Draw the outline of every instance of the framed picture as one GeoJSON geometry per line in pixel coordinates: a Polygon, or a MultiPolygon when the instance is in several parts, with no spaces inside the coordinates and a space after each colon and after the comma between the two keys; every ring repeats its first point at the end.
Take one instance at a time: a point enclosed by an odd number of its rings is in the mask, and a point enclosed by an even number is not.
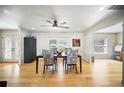
{"type": "Polygon", "coordinates": [[[51,47],[52,48],[57,46],[57,40],[55,39],[49,39],[49,47],[51,47]]]}
{"type": "Polygon", "coordinates": [[[66,48],[71,47],[71,38],[48,38],[48,43],[50,48],[53,47],[62,48],[66,48]]]}
{"type": "Polygon", "coordinates": [[[80,39],[72,39],[72,46],[75,47],[80,47],[80,39]]]}

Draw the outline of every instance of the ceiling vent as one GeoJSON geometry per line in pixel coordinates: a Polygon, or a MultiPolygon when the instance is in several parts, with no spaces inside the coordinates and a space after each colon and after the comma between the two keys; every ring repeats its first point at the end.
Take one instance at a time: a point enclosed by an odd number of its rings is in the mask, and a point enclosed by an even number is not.
{"type": "Polygon", "coordinates": [[[113,10],[124,10],[124,5],[113,5],[108,8],[108,9],[113,10]]]}

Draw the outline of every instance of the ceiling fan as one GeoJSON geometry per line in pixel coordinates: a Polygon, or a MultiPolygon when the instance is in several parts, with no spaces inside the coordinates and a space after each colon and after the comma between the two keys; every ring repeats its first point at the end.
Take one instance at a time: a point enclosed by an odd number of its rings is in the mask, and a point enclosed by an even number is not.
{"type": "Polygon", "coordinates": [[[52,29],[62,28],[69,29],[69,27],[65,26],[61,26],[66,24],[66,22],[64,22],[60,23],[63,25],[58,25],[58,24],[57,20],[54,19],[53,21],[47,20],[45,21],[47,22],[52,25],[39,25],[42,27],[48,26],[52,26],[54,28],[52,29]]]}

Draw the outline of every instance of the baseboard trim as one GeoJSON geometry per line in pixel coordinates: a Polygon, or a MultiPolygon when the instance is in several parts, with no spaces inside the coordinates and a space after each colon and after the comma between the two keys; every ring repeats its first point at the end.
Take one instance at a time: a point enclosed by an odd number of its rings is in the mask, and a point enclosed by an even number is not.
{"type": "Polygon", "coordinates": [[[18,63],[20,62],[14,61],[0,61],[0,63],[18,63]]]}

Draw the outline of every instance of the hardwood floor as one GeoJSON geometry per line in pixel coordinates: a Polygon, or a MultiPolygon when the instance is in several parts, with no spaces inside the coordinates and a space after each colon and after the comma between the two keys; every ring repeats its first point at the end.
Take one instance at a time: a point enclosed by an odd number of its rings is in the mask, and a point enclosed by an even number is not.
{"type": "Polygon", "coordinates": [[[0,63],[0,80],[7,80],[8,82],[8,87],[46,87],[67,87],[65,86],[73,87],[71,86],[77,87],[81,86],[82,87],[118,87],[122,86],[121,83],[122,66],[122,62],[115,61],[111,60],[97,60],[93,63],[82,62],[84,63],[82,65],[83,69],[81,74],[79,71],[79,66],[78,69],[78,73],[77,75],[74,71],[76,70],[70,72],[67,74],[64,72],[63,67],[62,61],[63,60],[59,59],[58,71],[53,74],[49,71],[50,72],[45,72],[44,76],[43,73],[43,63],[41,58],[40,62],[41,60],[39,67],[39,72],[37,75],[35,72],[35,62],[28,64],[24,64],[20,65],[16,63],[0,63]]]}

